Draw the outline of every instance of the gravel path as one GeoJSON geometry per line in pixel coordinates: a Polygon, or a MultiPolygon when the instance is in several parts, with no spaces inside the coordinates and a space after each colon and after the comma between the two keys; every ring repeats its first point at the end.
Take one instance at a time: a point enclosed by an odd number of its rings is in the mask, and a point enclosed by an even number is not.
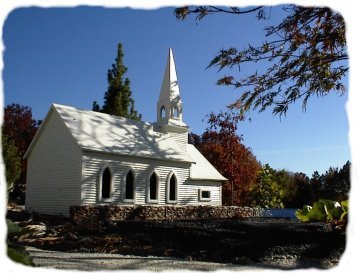
{"type": "Polygon", "coordinates": [[[76,226],[69,218],[53,217],[38,215],[31,215],[21,211],[8,210],[7,217],[31,232],[20,235],[12,235],[7,239],[13,244],[26,247],[36,266],[51,268],[91,271],[133,269],[156,271],[181,270],[212,271],[220,270],[233,271],[256,270],[263,268],[281,269],[318,268],[331,268],[337,265],[344,251],[346,243],[346,233],[332,231],[328,225],[323,223],[304,223],[283,218],[210,219],[204,220],[180,221],[129,221],[100,223],[98,232],[83,226],[76,226]]]}
{"type": "Polygon", "coordinates": [[[65,269],[89,271],[108,270],[134,269],[141,270],[157,271],[172,270],[186,270],[207,271],[224,270],[239,271],[258,270],[259,268],[248,266],[242,266],[230,264],[212,263],[196,261],[191,261],[180,259],[165,257],[155,257],[153,256],[143,257],[128,255],[93,253],[71,253],[43,250],[32,247],[26,247],[36,266],[61,269],[65,269]]]}

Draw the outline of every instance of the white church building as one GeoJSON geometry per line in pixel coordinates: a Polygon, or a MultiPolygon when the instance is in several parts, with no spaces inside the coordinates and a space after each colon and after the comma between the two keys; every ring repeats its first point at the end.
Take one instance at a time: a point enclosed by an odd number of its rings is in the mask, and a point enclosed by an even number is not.
{"type": "Polygon", "coordinates": [[[56,104],[52,105],[26,153],[27,165],[26,209],[48,214],[69,214],[70,205],[104,205],[108,204],[125,205],[207,205],[220,206],[222,197],[222,183],[226,180],[188,140],[189,127],[183,122],[183,107],[180,94],[173,55],[170,49],[157,106],[157,121],[153,123],[132,120],[97,112],[56,104]]]}

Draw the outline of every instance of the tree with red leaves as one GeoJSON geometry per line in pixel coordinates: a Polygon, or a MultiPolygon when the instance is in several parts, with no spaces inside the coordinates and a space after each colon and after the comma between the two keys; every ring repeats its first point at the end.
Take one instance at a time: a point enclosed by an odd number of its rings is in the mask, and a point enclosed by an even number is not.
{"type": "Polygon", "coordinates": [[[250,186],[256,179],[257,173],[261,166],[250,149],[246,147],[241,143],[243,137],[237,135],[237,125],[240,120],[239,116],[232,112],[221,112],[218,114],[211,113],[208,117],[209,126],[200,138],[195,135],[190,136],[191,141],[199,150],[217,169],[220,173],[229,180],[223,184],[223,205],[249,205],[248,195],[250,186]]]}
{"type": "Polygon", "coordinates": [[[12,141],[15,145],[21,157],[21,173],[20,177],[14,185],[14,189],[10,197],[23,201],[24,187],[26,180],[26,162],[23,157],[33,138],[38,128],[38,122],[33,118],[32,113],[32,108],[13,103],[5,107],[4,112],[4,117],[2,129],[2,134],[6,136],[9,141],[12,141]]]}

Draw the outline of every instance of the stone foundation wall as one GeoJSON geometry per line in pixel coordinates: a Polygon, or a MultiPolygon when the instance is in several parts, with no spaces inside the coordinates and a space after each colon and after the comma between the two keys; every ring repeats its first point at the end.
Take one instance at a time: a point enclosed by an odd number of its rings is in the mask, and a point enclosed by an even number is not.
{"type": "Polygon", "coordinates": [[[77,225],[86,226],[91,229],[92,226],[97,227],[102,223],[104,224],[126,220],[179,220],[202,219],[239,218],[248,217],[259,217],[264,216],[264,210],[255,208],[230,206],[229,207],[225,206],[130,206],[108,205],[101,205],[96,206],[92,205],[87,205],[83,206],[70,206],[70,215],[71,217],[77,225]]]}

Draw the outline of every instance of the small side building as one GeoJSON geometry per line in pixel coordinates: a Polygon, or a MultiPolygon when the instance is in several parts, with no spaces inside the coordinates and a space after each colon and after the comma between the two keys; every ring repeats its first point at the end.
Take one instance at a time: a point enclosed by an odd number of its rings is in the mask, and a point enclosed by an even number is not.
{"type": "Polygon", "coordinates": [[[28,160],[26,199],[26,209],[48,214],[59,214],[68,215],[70,205],[97,205],[106,204],[129,205],[221,205],[222,194],[221,189],[222,183],[226,180],[201,154],[193,145],[187,143],[189,127],[183,122],[183,111],[173,55],[170,48],[157,108],[157,121],[153,124],[57,104],[53,104],[24,156],[28,160]]]}

